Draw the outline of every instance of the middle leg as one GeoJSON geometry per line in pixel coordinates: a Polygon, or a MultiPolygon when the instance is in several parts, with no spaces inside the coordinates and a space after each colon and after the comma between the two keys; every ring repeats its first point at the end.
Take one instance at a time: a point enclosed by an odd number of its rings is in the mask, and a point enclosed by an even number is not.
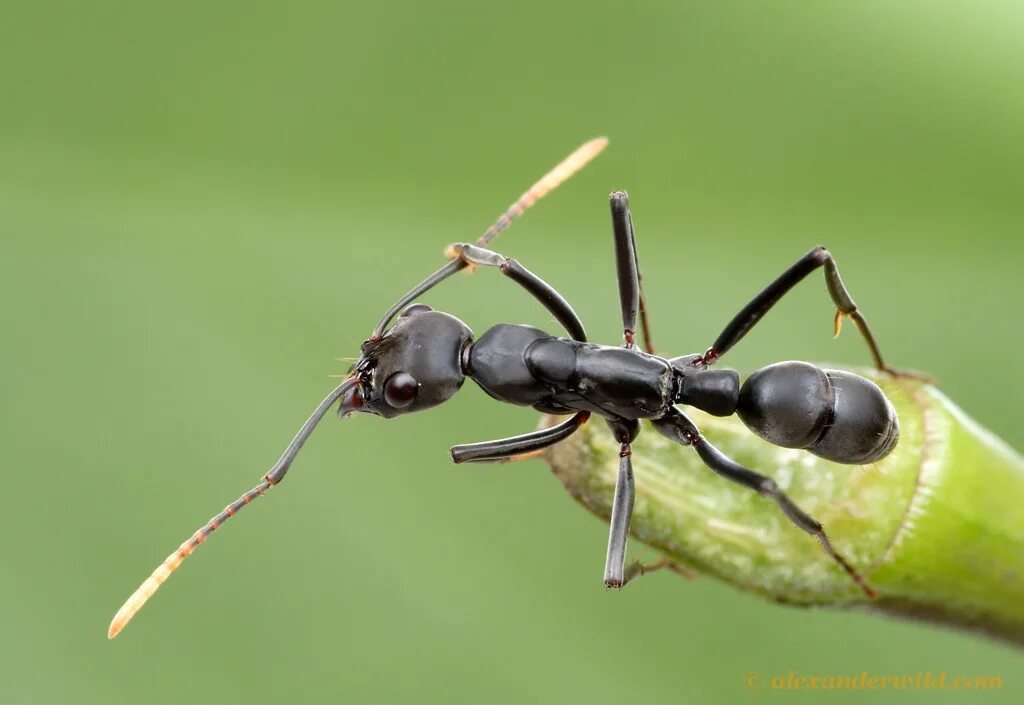
{"type": "Polygon", "coordinates": [[[659,571],[663,569],[667,569],[688,580],[694,580],[698,575],[697,571],[677,561],[663,557],[651,563],[644,563],[638,560],[634,561],[627,566],[623,586],[642,576],[659,571]]]}
{"type": "Polygon", "coordinates": [[[627,581],[625,573],[626,548],[635,495],[634,479],[631,461],[631,446],[628,442],[620,445],[620,463],[612,505],[608,544],[604,574],[604,585],[609,588],[621,588],[627,581]]]}
{"type": "Polygon", "coordinates": [[[623,325],[625,348],[633,348],[635,344],[638,313],[642,328],[645,352],[654,354],[651,338],[646,302],[642,288],[642,277],[639,269],[634,232],[628,204],[628,194],[622,190],[611,194],[610,201],[615,247],[618,284],[623,325]]]}
{"type": "Polygon", "coordinates": [[[635,496],[634,478],[631,460],[631,443],[639,433],[639,422],[635,420],[608,420],[609,426],[620,445],[620,460],[615,489],[613,498],[604,576],[605,587],[617,589],[623,587],[629,579],[626,574],[626,550],[635,496]]]}

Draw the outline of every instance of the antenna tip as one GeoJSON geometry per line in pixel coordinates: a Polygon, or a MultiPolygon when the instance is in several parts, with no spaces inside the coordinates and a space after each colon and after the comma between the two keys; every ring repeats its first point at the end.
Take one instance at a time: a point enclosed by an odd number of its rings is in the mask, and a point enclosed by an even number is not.
{"type": "Polygon", "coordinates": [[[108,634],[107,632],[108,639],[114,639],[120,632],[123,629],[124,623],[120,621],[116,617],[111,623],[108,629],[108,634]]]}
{"type": "Polygon", "coordinates": [[[146,595],[140,599],[139,594],[143,588],[140,587],[122,606],[114,616],[109,626],[107,635],[109,640],[115,638],[135,615],[149,596],[146,595]]]}
{"type": "Polygon", "coordinates": [[[127,603],[120,608],[113,618],[109,626],[107,635],[109,639],[113,639],[119,634],[134,615],[136,610],[129,609],[129,604],[127,603]]]}

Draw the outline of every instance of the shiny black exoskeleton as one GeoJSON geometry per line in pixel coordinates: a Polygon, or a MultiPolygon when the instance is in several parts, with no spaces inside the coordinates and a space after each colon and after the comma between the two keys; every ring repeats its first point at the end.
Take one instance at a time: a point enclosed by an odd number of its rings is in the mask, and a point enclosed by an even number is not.
{"type": "Polygon", "coordinates": [[[895,410],[875,383],[849,372],[823,369],[805,362],[782,362],[757,371],[740,387],[738,374],[730,370],[711,370],[695,364],[703,356],[693,355],[669,360],[632,349],[596,345],[552,337],[532,327],[503,324],[491,329],[469,350],[467,374],[496,400],[530,406],[548,414],[587,410],[613,421],[659,418],[674,404],[689,405],[719,417],[736,413],[755,434],[778,446],[806,449],[826,459],[842,463],[863,464],[878,461],[891,451],[900,435],[895,410]]]}
{"type": "MultiPolygon", "coordinates": [[[[430,408],[450,398],[468,376],[495,400],[554,414],[589,412],[616,423],[661,418],[675,404],[691,406],[720,417],[736,413],[751,430],[766,441],[783,447],[804,449],[838,463],[863,464],[878,461],[894,448],[899,436],[898,420],[892,406],[874,382],[849,372],[823,369],[805,362],[781,362],[755,372],[741,385],[736,371],[708,369],[700,354],[668,359],[631,348],[605,346],[557,337],[528,325],[498,324],[474,342],[469,328],[456,318],[416,303],[404,311],[393,328],[369,349],[373,364],[362,387],[353,390],[342,405],[344,412],[356,410],[389,417],[430,408]],[[411,385],[403,397],[399,381],[411,385]]],[[[486,459],[456,452],[456,461],[486,459]]]]}
{"type": "Polygon", "coordinates": [[[453,245],[451,262],[392,307],[365,346],[353,372],[357,381],[342,399],[340,414],[358,411],[390,417],[435,406],[451,397],[468,376],[495,400],[572,418],[550,428],[512,438],[452,447],[454,462],[504,461],[530,455],[570,435],[593,414],[605,418],[620,444],[620,471],[613,506],[605,583],[618,588],[632,577],[625,569],[625,546],[633,500],[631,445],[645,419],[667,437],[694,448],[712,471],[772,498],[796,525],[819,539],[827,552],[871,595],[871,590],[857,571],[833,548],[821,525],[795,505],[770,478],[738,465],[709,443],[678,406],[691,406],[717,416],[737,415],[751,431],[774,445],[803,449],[832,461],[849,464],[872,463],[885,457],[899,441],[899,426],[895,410],[878,387],[868,379],[846,371],[824,369],[806,362],[781,362],[756,371],[741,384],[737,372],[710,368],[793,286],[815,269],[824,268],[827,287],[837,307],[836,328],[844,316],[851,318],[861,331],[879,368],[887,371],[869,328],[842,283],[833,259],[824,248],[815,247],[744,307],[705,353],[667,359],[653,353],[639,278],[632,223],[626,193],[617,192],[611,198],[625,345],[617,348],[590,343],[575,312],[556,291],[517,262],[482,247],[487,243],[453,245]],[[459,269],[471,265],[496,267],[536,297],[566,329],[570,337],[558,337],[529,325],[498,324],[475,341],[469,328],[452,316],[409,301],[459,269]],[[637,316],[642,322],[647,352],[635,348],[637,316]],[[389,330],[386,325],[399,310],[401,314],[389,330]]]}
{"type": "Polygon", "coordinates": [[[737,413],[749,429],[765,440],[783,447],[805,449],[818,456],[841,463],[866,464],[882,459],[892,451],[899,439],[899,425],[894,408],[878,387],[871,381],[846,371],[825,369],[803,362],[782,362],[759,370],[746,380],[737,399],[737,413]]]}
{"type": "Polygon", "coordinates": [[[867,324],[843,284],[831,255],[822,247],[813,248],[746,305],[704,353],[668,359],[654,354],[642,290],[627,194],[618,191],[610,197],[624,344],[623,348],[591,344],[575,311],[556,290],[516,261],[486,249],[490,242],[535,202],[572,175],[605,147],[607,140],[600,137],[583,145],[526,191],[475,244],[452,245],[449,262],[402,297],[383,315],[346,379],[323,399],[258,485],[226,507],[169,556],[129,598],[115,616],[107,635],[114,637],[185,558],[228,519],[283,480],[299,451],[320,420],[337,404],[341,417],[360,411],[388,418],[431,408],[451,398],[469,377],[494,399],[570,418],[549,428],[509,438],[452,447],[454,462],[505,461],[529,457],[571,435],[595,413],[607,421],[620,445],[620,463],[612,505],[604,583],[619,588],[645,568],[636,563],[626,569],[625,556],[634,496],[631,444],[645,419],[663,435],[693,449],[712,471],[770,498],[797,527],[816,537],[824,549],[868,596],[875,596],[862,575],[834,549],[821,524],[799,508],[770,478],[737,464],[712,445],[678,406],[690,406],[718,416],[737,414],[754,433],[774,445],[802,449],[840,463],[861,464],[880,460],[896,446],[900,431],[893,407],[874,383],[850,372],[823,369],[805,362],[783,362],[756,371],[741,385],[737,372],[711,369],[795,284],[820,267],[836,309],[836,334],[843,317],[849,317],[861,332],[879,369],[889,373],[867,324]],[[475,266],[494,267],[538,300],[568,333],[561,338],[527,325],[500,324],[474,341],[471,330],[457,318],[412,301],[462,269],[475,266]],[[642,326],[645,351],[637,350],[635,342],[638,316],[642,326]]]}

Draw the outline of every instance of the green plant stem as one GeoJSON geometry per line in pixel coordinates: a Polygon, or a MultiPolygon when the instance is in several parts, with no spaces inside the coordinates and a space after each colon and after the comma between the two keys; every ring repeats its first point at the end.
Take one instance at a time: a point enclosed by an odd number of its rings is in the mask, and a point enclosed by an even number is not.
{"type": "MultiPolygon", "coordinates": [[[[716,418],[694,411],[687,412],[712,443],[742,464],[773,477],[796,502],[823,523],[837,548],[854,563],[880,595],[870,601],[822,551],[817,541],[790,524],[771,501],[719,477],[706,468],[692,449],[675,444],[646,427],[632,447],[637,493],[631,534],[681,565],[778,602],[879,612],[982,632],[1024,645],[1024,460],[1007,445],[973,421],[937,389],[919,381],[854,370],[876,381],[893,403],[901,421],[901,438],[894,452],[878,464],[863,466],[838,465],[802,451],[775,447],[755,437],[737,418],[716,418]]],[[[582,505],[600,517],[608,519],[618,463],[618,447],[604,424],[593,422],[546,454],[555,474],[582,505]]]]}

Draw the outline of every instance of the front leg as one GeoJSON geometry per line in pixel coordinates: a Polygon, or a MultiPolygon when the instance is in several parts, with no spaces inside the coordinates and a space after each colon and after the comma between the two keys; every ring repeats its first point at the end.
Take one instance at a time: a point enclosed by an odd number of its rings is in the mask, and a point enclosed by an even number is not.
{"type": "Polygon", "coordinates": [[[451,448],[450,451],[453,462],[457,464],[465,462],[505,462],[517,456],[542,450],[568,437],[590,418],[590,412],[581,411],[560,424],[530,433],[508,438],[471,444],[458,445],[451,448]]]}
{"type": "Polygon", "coordinates": [[[516,260],[478,246],[462,243],[451,245],[450,253],[460,261],[472,265],[497,267],[506,276],[518,284],[540,302],[558,321],[574,340],[586,342],[587,338],[582,322],[569,303],[563,298],[559,292],[516,260]]]}
{"type": "MultiPolygon", "coordinates": [[[[477,247],[484,248],[516,219],[539,200],[563,183],[595,157],[607,146],[608,140],[603,136],[588,141],[575,150],[536,182],[519,197],[476,242],[477,247]]],[[[404,295],[384,313],[374,330],[371,340],[379,340],[384,333],[386,327],[395,316],[416,298],[469,265],[466,260],[456,257],[404,295]]]]}

